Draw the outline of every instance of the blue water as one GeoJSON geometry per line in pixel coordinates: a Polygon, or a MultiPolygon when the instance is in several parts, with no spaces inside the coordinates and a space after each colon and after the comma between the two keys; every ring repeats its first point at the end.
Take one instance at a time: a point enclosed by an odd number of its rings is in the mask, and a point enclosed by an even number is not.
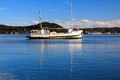
{"type": "Polygon", "coordinates": [[[6,35],[1,34],[0,37],[0,80],[120,80],[120,35],[84,35],[82,39],[74,39],[64,40],[66,39],[58,40],[29,40],[25,38],[25,35],[6,35]]]}

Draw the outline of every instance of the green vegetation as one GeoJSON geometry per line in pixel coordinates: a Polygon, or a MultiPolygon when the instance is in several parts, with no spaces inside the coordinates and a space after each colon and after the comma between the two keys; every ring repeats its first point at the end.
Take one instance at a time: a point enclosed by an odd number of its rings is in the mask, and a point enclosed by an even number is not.
{"type": "MultiPolygon", "coordinates": [[[[0,34],[24,34],[29,32],[34,29],[40,29],[40,24],[36,24],[38,25],[23,26],[12,26],[0,25],[0,34]]],[[[120,28],[119,27],[116,27],[112,28],[82,28],[80,29],[84,30],[84,34],[88,34],[85,32],[102,32],[102,34],[108,34],[108,33],[112,34],[116,34],[120,33],[120,28]]],[[[48,27],[48,28],[52,33],[52,31],[59,32],[67,32],[67,29],[66,29],[59,25],[55,23],[43,22],[42,25],[43,29],[44,27],[48,27]],[[57,29],[58,28],[60,29],[57,29]]]]}
{"type": "MultiPolygon", "coordinates": [[[[24,34],[30,32],[30,30],[35,29],[40,29],[40,24],[37,24],[37,25],[23,26],[12,26],[0,25],[0,34],[24,34]]],[[[67,30],[61,26],[57,24],[54,23],[44,22],[42,24],[43,29],[44,27],[48,27],[50,31],[63,32],[67,32],[67,30]],[[56,28],[60,28],[61,29],[56,29],[56,28]]]]}
{"type": "Polygon", "coordinates": [[[19,27],[12,26],[0,25],[0,34],[24,34],[25,32],[24,28],[25,30],[25,27],[21,27],[17,26],[19,27]]]}

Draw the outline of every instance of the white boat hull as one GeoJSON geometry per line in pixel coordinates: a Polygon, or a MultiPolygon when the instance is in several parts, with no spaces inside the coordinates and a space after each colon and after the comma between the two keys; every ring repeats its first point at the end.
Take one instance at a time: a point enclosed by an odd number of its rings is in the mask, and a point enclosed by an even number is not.
{"type": "Polygon", "coordinates": [[[77,34],[73,33],[69,34],[69,33],[64,34],[60,33],[62,34],[47,34],[43,35],[33,34],[27,34],[27,36],[26,37],[30,39],[79,39],[83,36],[82,35],[80,32],[79,34],[75,33],[77,34]]]}

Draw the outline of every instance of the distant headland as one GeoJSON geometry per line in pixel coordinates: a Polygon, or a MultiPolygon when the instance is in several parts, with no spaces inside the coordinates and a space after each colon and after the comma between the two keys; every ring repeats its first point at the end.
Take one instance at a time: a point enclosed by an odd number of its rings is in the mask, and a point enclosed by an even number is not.
{"type": "MultiPolygon", "coordinates": [[[[0,34],[25,34],[29,32],[33,29],[39,29],[40,28],[40,24],[35,24],[37,25],[23,26],[12,26],[4,25],[0,25],[0,34]]],[[[50,31],[62,32],[66,32],[67,30],[61,26],[55,23],[43,22],[42,23],[42,27],[45,28],[43,27],[47,27],[51,30],[50,31]],[[59,28],[61,29],[56,29],[59,28]]]]}
{"type": "MultiPolygon", "coordinates": [[[[40,28],[40,24],[25,26],[12,26],[4,25],[0,24],[0,34],[25,34],[29,32],[31,31],[29,30],[35,29],[39,29],[40,28]]],[[[120,34],[120,28],[118,27],[115,27],[111,28],[79,28],[82,29],[84,32],[84,34],[90,34],[96,32],[96,33],[105,34],[120,34]]],[[[66,29],[59,25],[55,23],[43,22],[42,21],[42,25],[43,27],[47,27],[51,30],[49,31],[63,32],[67,32],[67,29],[66,29]],[[59,28],[61,29],[56,29],[59,28]]]]}

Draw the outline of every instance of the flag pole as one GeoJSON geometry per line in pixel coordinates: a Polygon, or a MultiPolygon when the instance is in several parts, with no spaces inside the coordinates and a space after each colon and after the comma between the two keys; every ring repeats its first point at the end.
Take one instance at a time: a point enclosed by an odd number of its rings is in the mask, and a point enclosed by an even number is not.
{"type": "Polygon", "coordinates": [[[39,14],[40,22],[40,29],[42,29],[42,25],[41,20],[42,19],[41,16],[41,12],[39,10],[39,14]]]}

